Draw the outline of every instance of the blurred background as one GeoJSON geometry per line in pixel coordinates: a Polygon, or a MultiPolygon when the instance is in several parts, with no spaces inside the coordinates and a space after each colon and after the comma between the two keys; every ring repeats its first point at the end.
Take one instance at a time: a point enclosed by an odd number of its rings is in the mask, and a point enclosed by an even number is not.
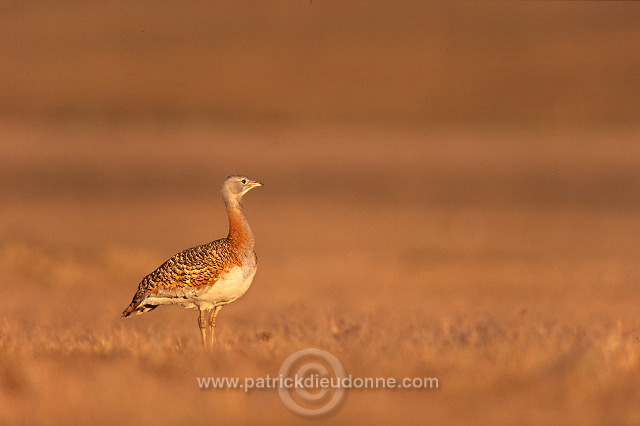
{"type": "Polygon", "coordinates": [[[184,4],[171,1],[125,3],[114,1],[60,2],[32,1],[2,5],[1,53],[3,58],[1,112],[7,117],[76,121],[134,122],[141,121],[173,122],[202,121],[209,123],[283,123],[318,121],[436,125],[464,125],[544,127],[636,124],[640,102],[638,98],[637,5],[618,2],[450,2],[372,1],[367,3],[312,1],[268,2],[215,2],[195,1],[184,4]]]}
{"type": "MultiPolygon", "coordinates": [[[[0,345],[5,362],[0,389],[14,404],[0,420],[44,422],[51,411],[62,421],[93,420],[96,412],[127,422],[144,421],[135,407],[181,390],[181,404],[198,397],[223,420],[275,421],[293,416],[284,409],[263,417],[273,399],[225,393],[222,406],[209,405],[216,395],[198,395],[192,377],[224,372],[194,351],[187,372],[175,366],[185,350],[197,350],[196,313],[168,307],[129,321],[118,319],[141,278],[178,250],[226,236],[226,220],[218,185],[230,174],[243,173],[266,184],[245,198],[245,210],[255,233],[260,269],[250,293],[221,313],[218,330],[226,370],[266,375],[294,350],[314,346],[332,350],[349,368],[371,373],[382,363],[390,376],[438,374],[448,388],[437,394],[357,394],[341,413],[343,421],[374,413],[379,420],[398,420],[430,402],[433,419],[466,421],[481,412],[487,422],[519,421],[521,409],[536,410],[547,421],[639,420],[637,398],[631,396],[638,375],[637,320],[640,184],[640,4],[635,2],[553,1],[245,1],[30,1],[0,3],[0,287],[3,293],[0,345]],[[85,409],[90,377],[101,384],[98,396],[107,401],[92,411],[85,409]],[[56,373],[79,353],[86,357],[83,371],[56,373]],[[514,340],[534,356],[525,362],[511,351],[514,340]],[[143,384],[145,398],[127,387],[130,377],[143,384]],[[288,335],[290,322],[311,332],[288,335]],[[586,379],[598,370],[600,387],[586,379]],[[551,334],[564,343],[547,347],[551,334]],[[257,336],[274,336],[268,347],[257,336]],[[621,370],[631,379],[620,383],[621,370]],[[476,378],[479,365],[487,374],[476,378]]],[[[203,421],[207,411],[150,419],[203,421]]]]}
{"type": "MultiPolygon", "coordinates": [[[[137,2],[133,4],[110,1],[62,2],[32,1],[2,5],[0,39],[1,70],[0,114],[3,151],[0,160],[5,230],[20,232],[39,224],[44,203],[52,214],[73,201],[120,218],[147,212],[124,211],[111,201],[163,197],[172,206],[184,201],[174,197],[217,198],[217,183],[232,172],[252,175],[271,184],[265,199],[323,195],[334,201],[382,203],[389,199],[393,205],[493,205],[497,202],[626,210],[637,206],[637,130],[640,107],[640,53],[636,45],[640,7],[630,2],[341,2],[315,1],[268,2],[137,2]],[[36,220],[21,222],[28,207],[36,220]]],[[[66,214],[79,213],[72,207],[56,220],[62,230],[66,214]]],[[[72,238],[68,228],[55,238],[72,238]]]]}

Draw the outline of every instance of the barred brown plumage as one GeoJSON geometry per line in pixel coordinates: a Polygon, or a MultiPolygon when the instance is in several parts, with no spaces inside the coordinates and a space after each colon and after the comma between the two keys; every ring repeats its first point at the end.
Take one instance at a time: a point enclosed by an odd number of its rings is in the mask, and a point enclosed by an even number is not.
{"type": "Polygon", "coordinates": [[[240,175],[228,176],[222,185],[222,195],[229,219],[229,233],[227,237],[181,251],[166,261],[155,270],[142,279],[130,305],[122,313],[123,317],[138,315],[164,304],[176,304],[200,310],[198,321],[203,345],[207,344],[207,326],[209,330],[209,344],[213,343],[217,315],[221,307],[239,298],[248,290],[257,269],[257,258],[253,250],[254,244],[253,234],[243,213],[241,201],[243,195],[251,189],[263,184],[240,175]],[[211,313],[208,322],[203,315],[208,309],[211,313]]]}

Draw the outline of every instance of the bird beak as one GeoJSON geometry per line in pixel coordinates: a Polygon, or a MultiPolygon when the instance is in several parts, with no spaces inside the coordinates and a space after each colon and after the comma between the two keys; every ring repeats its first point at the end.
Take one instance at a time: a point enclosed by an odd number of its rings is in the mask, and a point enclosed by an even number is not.
{"type": "Polygon", "coordinates": [[[251,188],[256,187],[263,186],[263,183],[258,181],[252,181],[251,188]]]}

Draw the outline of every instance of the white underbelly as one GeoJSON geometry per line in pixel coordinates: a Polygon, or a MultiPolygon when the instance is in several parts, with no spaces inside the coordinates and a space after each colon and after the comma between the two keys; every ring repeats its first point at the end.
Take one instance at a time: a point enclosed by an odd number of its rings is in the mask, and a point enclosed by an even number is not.
{"type": "Polygon", "coordinates": [[[226,273],[222,274],[212,287],[203,293],[195,297],[193,301],[200,309],[209,309],[215,306],[232,302],[242,296],[249,288],[256,272],[256,268],[250,268],[234,267],[226,273]]]}

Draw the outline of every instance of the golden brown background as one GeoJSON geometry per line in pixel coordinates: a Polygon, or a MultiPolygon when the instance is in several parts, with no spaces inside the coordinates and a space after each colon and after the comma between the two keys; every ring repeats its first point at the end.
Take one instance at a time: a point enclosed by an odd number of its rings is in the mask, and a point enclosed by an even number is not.
{"type": "Polygon", "coordinates": [[[310,423],[286,410],[275,391],[198,390],[196,376],[275,376],[284,358],[297,350],[315,346],[335,354],[353,376],[439,377],[440,390],[363,390],[350,392],[341,409],[328,419],[339,423],[392,422],[501,424],[516,423],[624,424],[640,422],[640,323],[638,319],[640,208],[640,4],[633,2],[577,2],[240,1],[25,1],[0,4],[0,275],[0,423],[310,423]],[[195,312],[169,306],[127,321],[119,317],[141,278],[178,250],[226,235],[226,220],[218,192],[223,178],[239,172],[266,183],[245,198],[245,209],[255,233],[260,269],[249,293],[220,313],[217,346],[211,353],[200,350],[195,312]]]}

